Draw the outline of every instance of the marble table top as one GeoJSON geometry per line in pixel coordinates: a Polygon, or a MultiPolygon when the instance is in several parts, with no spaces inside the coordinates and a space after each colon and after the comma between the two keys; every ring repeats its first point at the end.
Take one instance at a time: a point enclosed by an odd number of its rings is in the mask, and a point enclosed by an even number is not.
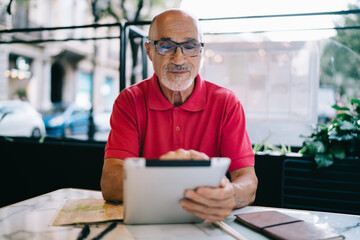
{"type": "MultiPolygon", "coordinates": [[[[1,208],[0,209],[0,239],[8,239],[12,240],[24,239],[29,240],[34,239],[38,240],[65,239],[77,239],[82,229],[83,225],[68,226],[53,226],[52,224],[59,211],[68,199],[95,198],[103,199],[100,191],[95,191],[76,189],[62,189],[1,208]]],[[[234,239],[233,237],[211,224],[206,223],[194,224],[176,224],[154,225],[125,225],[119,222],[116,227],[101,239],[134,239],[138,240],[179,239],[194,239],[198,240],[205,239],[219,239],[230,240],[234,239]]],[[[356,215],[338,214],[321,212],[305,211],[286,209],[249,206],[244,208],[235,210],[233,214],[274,209],[320,226],[328,226],[344,236],[346,240],[355,240],[360,239],[360,216],[356,215]]],[[[238,230],[242,235],[251,240],[258,239],[269,239],[259,234],[242,226],[234,221],[233,215],[224,221],[229,225],[238,230]]],[[[99,223],[90,225],[90,235],[85,239],[92,239],[103,231],[110,223],[99,223]]]]}

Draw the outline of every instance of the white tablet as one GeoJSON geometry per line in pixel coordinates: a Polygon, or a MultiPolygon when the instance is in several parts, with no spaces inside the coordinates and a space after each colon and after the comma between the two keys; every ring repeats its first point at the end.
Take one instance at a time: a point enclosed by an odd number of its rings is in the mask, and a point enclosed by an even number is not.
{"type": "Polygon", "coordinates": [[[143,158],[133,158],[124,160],[124,224],[158,224],[181,223],[192,223],[204,221],[199,218],[183,210],[178,202],[184,197],[184,191],[187,189],[193,189],[202,186],[218,187],[230,164],[230,159],[226,158],[212,158],[208,161],[180,160],[167,161],[159,160],[146,160],[143,158]]]}

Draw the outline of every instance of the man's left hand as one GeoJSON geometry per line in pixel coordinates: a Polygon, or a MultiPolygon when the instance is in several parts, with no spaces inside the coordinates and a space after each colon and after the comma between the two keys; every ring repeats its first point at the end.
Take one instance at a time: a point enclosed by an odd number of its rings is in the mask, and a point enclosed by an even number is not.
{"type": "Polygon", "coordinates": [[[228,179],[224,176],[221,182],[220,187],[216,188],[212,187],[200,187],[194,190],[186,190],[184,194],[186,198],[180,201],[180,204],[184,210],[202,219],[212,222],[225,220],[232,212],[232,211],[235,206],[235,192],[233,186],[228,179]]]}

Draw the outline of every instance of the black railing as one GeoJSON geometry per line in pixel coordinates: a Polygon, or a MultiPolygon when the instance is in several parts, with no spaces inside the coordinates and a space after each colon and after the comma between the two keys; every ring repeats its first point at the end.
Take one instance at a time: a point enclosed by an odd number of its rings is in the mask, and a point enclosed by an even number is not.
{"type": "Polygon", "coordinates": [[[359,159],[346,159],[336,162],[330,167],[322,169],[317,169],[315,162],[311,159],[286,159],[283,164],[282,181],[282,207],[312,210],[344,213],[353,214],[360,214],[360,164],[359,159]]]}
{"type": "MultiPolygon", "coordinates": [[[[78,41],[94,40],[115,39],[120,39],[120,60],[119,74],[120,84],[120,91],[126,87],[126,48],[129,38],[141,38],[142,42],[141,46],[143,71],[142,72],[143,77],[146,78],[147,76],[147,65],[146,52],[143,39],[147,38],[147,34],[132,24],[125,23],[112,23],[110,24],[94,24],[73,26],[51,27],[23,28],[6,29],[0,30],[0,34],[27,33],[50,31],[69,30],[81,29],[90,28],[117,27],[120,29],[120,36],[89,37],[79,38],[70,38],[54,39],[56,38],[27,40],[13,39],[9,41],[0,41],[0,44],[37,44],[49,42],[55,42],[78,41]]],[[[151,22],[146,21],[136,25],[145,25],[151,22]]]]}

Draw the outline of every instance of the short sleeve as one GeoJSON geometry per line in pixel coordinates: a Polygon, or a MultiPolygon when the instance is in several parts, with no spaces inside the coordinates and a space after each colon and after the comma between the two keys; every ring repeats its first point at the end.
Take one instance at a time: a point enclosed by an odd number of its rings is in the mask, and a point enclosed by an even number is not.
{"type": "Polygon", "coordinates": [[[245,114],[242,106],[240,102],[235,95],[229,99],[225,113],[222,129],[221,144],[221,156],[228,157],[232,159],[231,163],[229,167],[229,171],[235,170],[241,168],[250,166],[254,166],[254,154],[250,140],[246,129],[245,114]]]}
{"type": "Polygon", "coordinates": [[[117,158],[124,159],[128,157],[137,157],[139,154],[139,141],[138,130],[135,105],[133,96],[131,92],[126,89],[121,92],[117,99],[115,101],[110,119],[110,123],[111,129],[105,149],[105,158],[117,158]]]}

